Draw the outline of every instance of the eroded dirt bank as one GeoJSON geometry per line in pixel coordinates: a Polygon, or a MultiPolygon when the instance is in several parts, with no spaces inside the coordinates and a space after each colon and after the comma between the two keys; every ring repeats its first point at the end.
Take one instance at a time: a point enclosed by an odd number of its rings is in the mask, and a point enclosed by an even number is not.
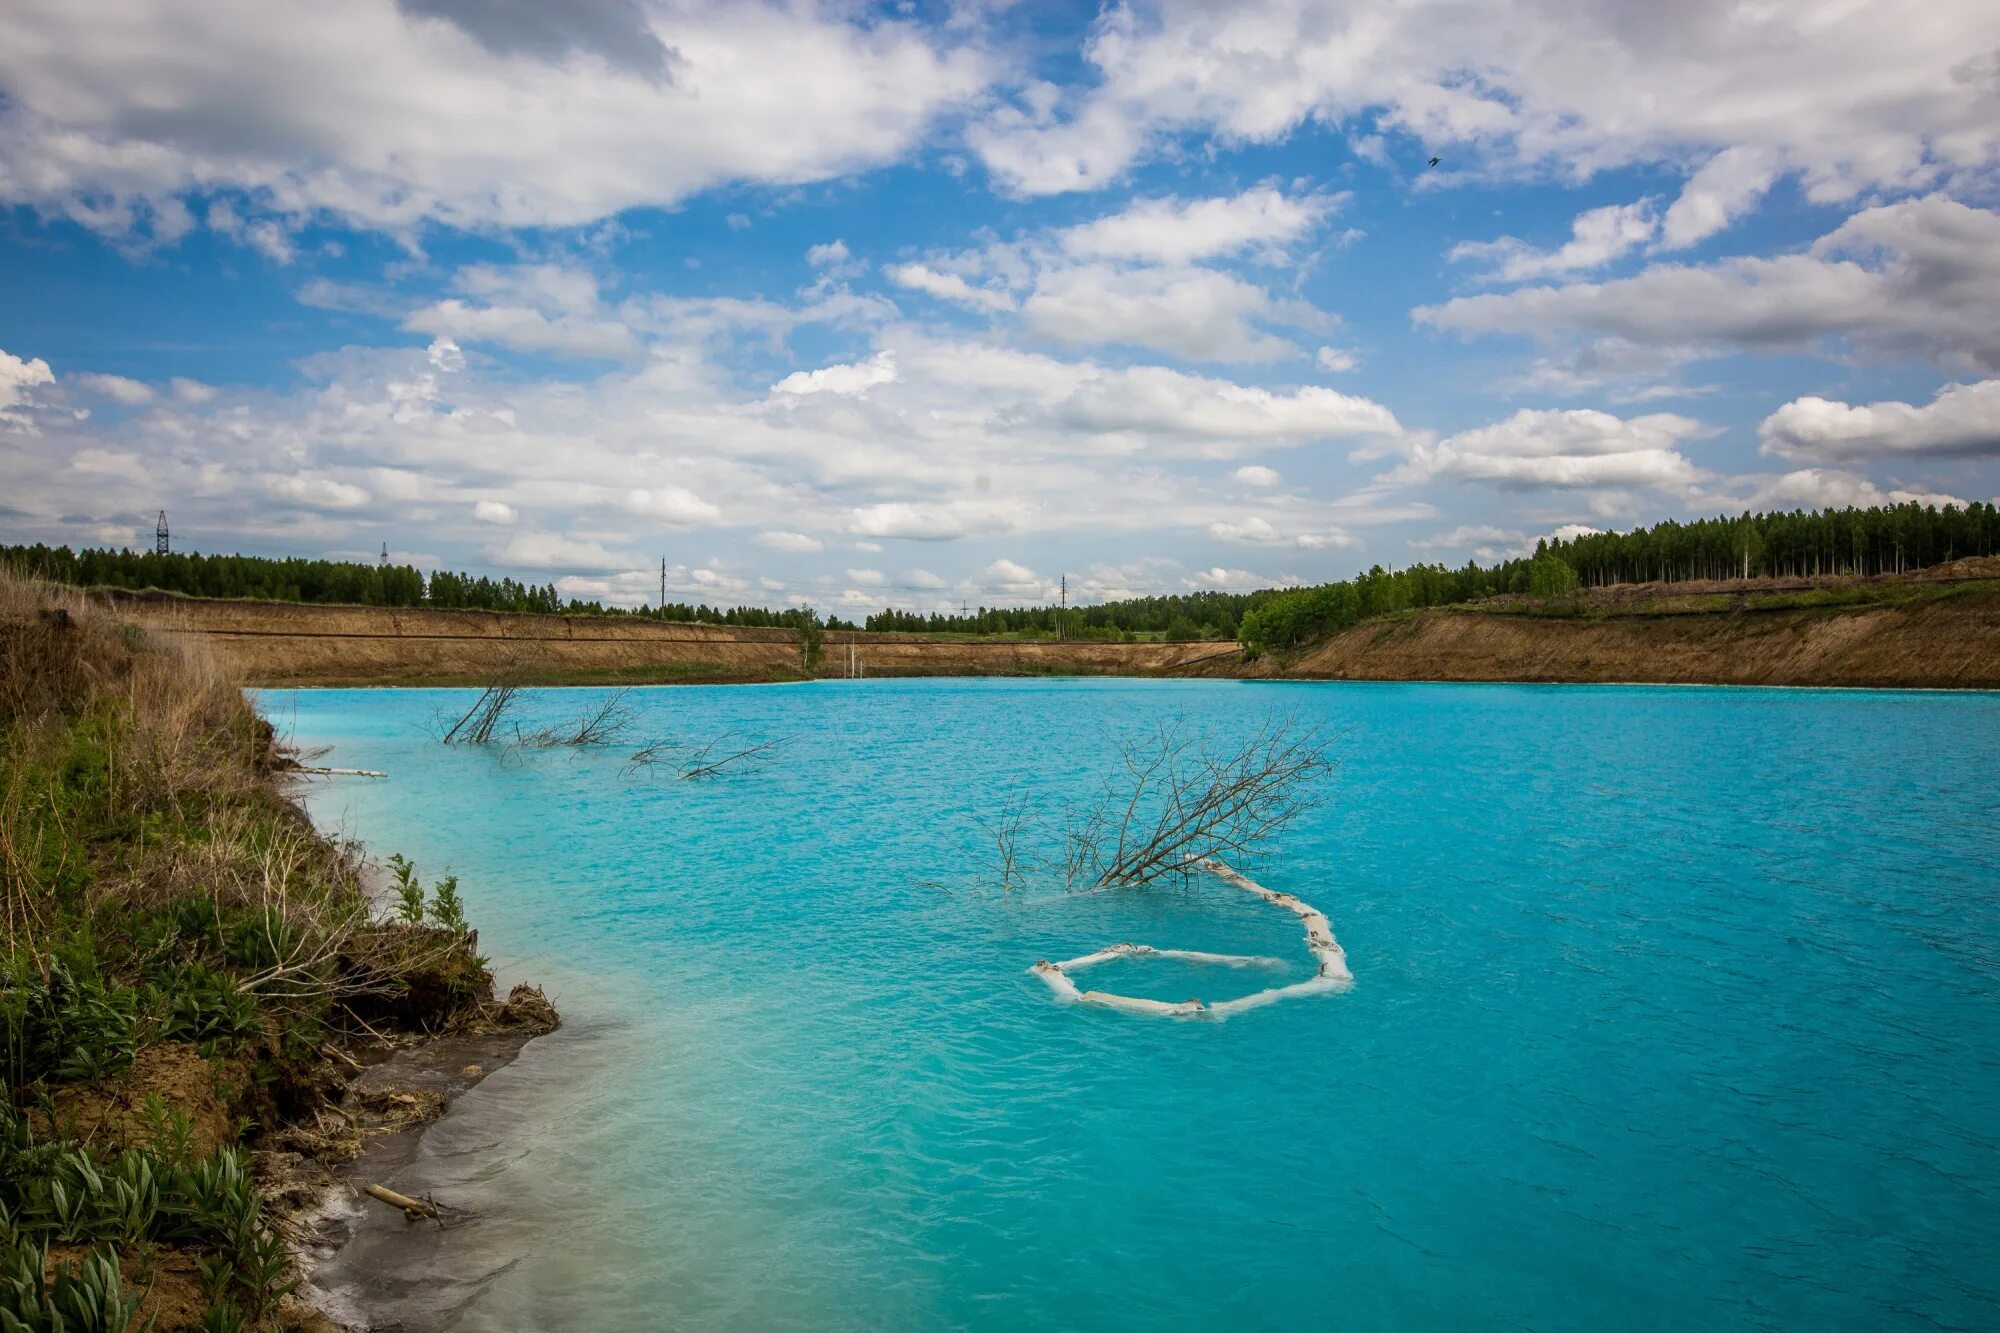
{"type": "MultiPolygon", "coordinates": [[[[1593,595],[1591,616],[1569,617],[1443,609],[1354,627],[1301,654],[1246,663],[1231,644],[979,641],[828,632],[818,676],[878,676],[1083,674],[1387,680],[1634,682],[2000,689],[2000,582],[1986,579],[1908,603],[1759,609],[1742,601],[1709,611],[1655,598],[1659,612],[1627,610],[1610,589],[1593,595]]],[[[655,683],[795,680],[805,676],[791,631],[666,624],[629,619],[339,607],[114,595],[116,614],[151,631],[196,636],[247,684],[267,686],[471,684],[506,667],[558,683],[655,683]]]]}
{"type": "MultiPolygon", "coordinates": [[[[556,616],[203,600],[153,595],[108,594],[116,615],[152,632],[200,637],[236,676],[252,686],[465,684],[487,680],[503,667],[568,683],[654,683],[794,680],[804,678],[797,639],[791,631],[650,622],[622,617],[556,616]]],[[[817,675],[861,675],[1167,674],[1233,651],[1227,644],[974,641],[829,631],[817,675]]]]}
{"type": "Polygon", "coordinates": [[[1615,682],[1921,688],[2000,688],[2000,589],[1981,588],[1907,605],[1626,615],[1568,619],[1436,609],[1393,621],[1360,624],[1293,658],[1230,665],[1212,674],[1261,678],[1552,682],[1615,682]]]}

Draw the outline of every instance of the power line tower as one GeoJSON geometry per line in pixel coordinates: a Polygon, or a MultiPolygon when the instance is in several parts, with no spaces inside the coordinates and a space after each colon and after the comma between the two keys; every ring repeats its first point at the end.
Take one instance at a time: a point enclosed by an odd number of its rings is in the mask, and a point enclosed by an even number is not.
{"type": "Polygon", "coordinates": [[[157,516],[155,550],[156,555],[164,556],[170,553],[170,533],[166,514],[162,509],[157,516]]]}
{"type": "Polygon", "coordinates": [[[663,557],[661,561],[659,610],[660,618],[665,620],[667,568],[667,560],[663,557]]]}
{"type": "Polygon", "coordinates": [[[1067,579],[1065,572],[1060,578],[1060,592],[1061,610],[1058,617],[1057,624],[1058,640],[1066,639],[1067,579]]]}
{"type": "Polygon", "coordinates": [[[390,562],[389,551],[386,542],[383,542],[379,559],[381,566],[386,568],[390,562]]]}

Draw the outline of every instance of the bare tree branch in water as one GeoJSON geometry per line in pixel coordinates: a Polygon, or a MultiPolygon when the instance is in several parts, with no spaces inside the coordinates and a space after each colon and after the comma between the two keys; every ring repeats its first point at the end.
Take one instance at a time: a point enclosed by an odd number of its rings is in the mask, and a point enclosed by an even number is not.
{"type": "Polygon", "coordinates": [[[1011,889],[1022,881],[1021,861],[1024,835],[1031,833],[1030,802],[1027,792],[1022,792],[992,820],[981,818],[976,821],[994,845],[998,857],[1002,889],[1011,889]]]}
{"type": "Polygon", "coordinates": [[[516,701],[520,687],[505,679],[487,686],[471,707],[444,731],[440,739],[445,744],[468,744],[483,745],[491,743],[493,733],[516,701]]]}
{"type": "Polygon", "coordinates": [[[1144,884],[1169,873],[1183,873],[1190,863],[1201,858],[1248,854],[1327,799],[1319,784],[1334,769],[1321,734],[1286,717],[1273,717],[1233,749],[1217,750],[1212,737],[1178,722],[1162,723],[1151,736],[1121,746],[1122,773],[1108,781],[1098,801],[1073,818],[1064,830],[1063,868],[1069,882],[1104,886],[1144,884]]]}
{"type": "Polygon", "coordinates": [[[740,743],[733,732],[726,732],[692,751],[680,774],[681,779],[693,779],[713,776],[731,765],[763,763],[771,757],[771,752],[785,743],[784,738],[751,744],[732,751],[727,748],[733,743],[740,743]]]}
{"type": "Polygon", "coordinates": [[[515,745],[520,748],[594,747],[615,744],[622,740],[634,724],[633,710],[627,701],[629,690],[619,688],[603,698],[595,709],[570,722],[554,724],[524,733],[516,730],[515,745]]]}

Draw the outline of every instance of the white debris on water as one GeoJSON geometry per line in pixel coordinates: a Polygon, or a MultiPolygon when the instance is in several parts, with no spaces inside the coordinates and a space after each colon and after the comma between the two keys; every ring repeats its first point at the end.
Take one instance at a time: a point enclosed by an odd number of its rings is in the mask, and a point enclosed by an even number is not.
{"type": "Polygon", "coordinates": [[[1282,961],[1266,957],[1156,948],[1127,942],[1062,962],[1039,961],[1029,970],[1048,984],[1059,1000],[1165,1017],[1225,1017],[1290,998],[1349,989],[1354,982],[1343,949],[1337,942],[1326,915],[1294,895],[1264,888],[1215,858],[1201,858],[1190,864],[1234,887],[1250,892],[1298,917],[1304,925],[1307,947],[1315,962],[1315,975],[1304,981],[1212,1004],[1195,999],[1175,1003],[1094,990],[1081,992],[1070,974],[1117,958],[1159,958],[1235,968],[1283,966],[1282,961]]]}

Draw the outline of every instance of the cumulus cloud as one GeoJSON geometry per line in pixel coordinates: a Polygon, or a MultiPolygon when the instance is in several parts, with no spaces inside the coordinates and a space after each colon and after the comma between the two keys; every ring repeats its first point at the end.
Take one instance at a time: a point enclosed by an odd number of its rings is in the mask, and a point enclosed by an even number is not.
{"type": "Polygon", "coordinates": [[[1338,204],[1337,198],[1317,195],[1289,196],[1265,185],[1235,196],[1186,200],[1171,198],[1137,200],[1121,211],[1061,230],[1055,240],[1064,251],[1083,259],[1114,259],[1166,264],[1187,264],[1254,251],[1280,249],[1313,231],[1338,204]]]}
{"type": "Polygon", "coordinates": [[[518,520],[518,512],[514,507],[503,502],[491,500],[478,500],[475,505],[473,514],[475,521],[484,524],[502,526],[513,525],[518,520]]]}
{"type": "Polygon", "coordinates": [[[427,359],[432,367],[443,373],[455,373],[464,369],[466,364],[464,355],[458,344],[450,337],[437,337],[426,348],[427,359]]]}
{"type": "Polygon", "coordinates": [[[954,540],[967,537],[999,535],[1016,529],[1022,516],[1016,506],[978,500],[956,500],[939,502],[884,502],[857,507],[847,513],[849,531],[865,537],[888,537],[927,541],[954,540]]]}
{"type": "Polygon", "coordinates": [[[66,375],[65,382],[89,394],[127,406],[141,406],[153,401],[156,395],[152,387],[142,382],[119,375],[89,372],[66,375]]]}
{"type": "Polygon", "coordinates": [[[1320,369],[1333,373],[1342,373],[1354,370],[1358,364],[1358,359],[1354,353],[1348,350],[1325,346],[1321,346],[1315,356],[1315,363],[1320,369]]]}
{"type": "Polygon", "coordinates": [[[1732,489],[1710,499],[1726,510],[1779,510],[1866,507],[1910,503],[1943,507],[1949,505],[1963,506],[1968,502],[1951,494],[1898,486],[1884,488],[1856,473],[1834,468],[1808,468],[1770,477],[1735,478],[1732,489]]]}
{"type": "Polygon", "coordinates": [[[604,306],[596,276],[583,268],[552,263],[526,263],[514,265],[471,264],[455,273],[452,284],[465,296],[444,299],[405,313],[401,323],[406,330],[436,334],[427,351],[431,365],[442,373],[457,373],[466,364],[458,340],[492,343],[523,352],[588,359],[637,360],[644,351],[639,336],[623,317],[604,306]]]}
{"type": "Polygon", "coordinates": [[[1856,406],[1811,396],[1788,402],[1765,419],[1758,428],[1763,452],[1802,462],[1922,456],[2000,457],[2000,378],[1971,384],[1951,384],[1940,390],[1930,404],[1918,406],[1894,400],[1856,406]]]}
{"type": "Polygon", "coordinates": [[[886,577],[881,571],[867,568],[850,568],[845,571],[845,577],[850,582],[866,586],[877,586],[886,582],[886,577]]]}
{"type": "Polygon", "coordinates": [[[1244,484],[1264,488],[1274,487],[1280,484],[1281,476],[1276,470],[1260,465],[1247,465],[1236,469],[1232,474],[1234,479],[1244,484]]]}
{"type": "Polygon", "coordinates": [[[1205,453],[1223,457],[1253,443],[1297,444],[1311,440],[1395,437],[1403,430],[1393,414],[1378,402],[1315,385],[1288,391],[1273,390],[1156,367],[1135,367],[1127,371],[1101,374],[1085,380],[1051,410],[1051,417],[1072,430],[1189,442],[1205,453]]]}
{"type": "Polygon", "coordinates": [[[170,382],[170,387],[176,399],[184,403],[196,405],[206,404],[216,397],[218,391],[212,386],[194,379],[183,377],[173,377],[170,382]]]}
{"type": "Polygon", "coordinates": [[[893,161],[918,142],[936,115],[978,93],[989,73],[985,57],[918,24],[877,16],[864,24],[813,8],[695,2],[675,9],[668,40],[639,7],[595,0],[586,8],[418,0],[422,14],[379,2],[297,11],[278,24],[249,0],[180,7],[128,5],[114,22],[94,7],[57,0],[23,0],[0,9],[0,199],[61,211],[84,225],[115,234],[186,227],[182,195],[234,192],[281,217],[324,213],[388,231],[435,221],[457,226],[573,226],[645,205],[669,205],[730,180],[794,185],[893,161]],[[611,41],[627,59],[522,58],[513,52],[535,46],[552,58],[557,37],[594,57],[611,41]],[[630,58],[671,45],[664,73],[630,58]],[[655,33],[652,46],[610,33],[655,33]]]}
{"type": "Polygon", "coordinates": [[[858,396],[878,386],[894,382],[898,372],[893,352],[884,351],[864,362],[831,365],[811,371],[794,371],[773,385],[773,393],[797,396],[824,394],[858,396]]]}
{"type": "Polygon", "coordinates": [[[821,552],[824,548],[824,543],[806,534],[792,531],[773,530],[762,532],[757,539],[758,544],[769,549],[792,553],[806,554],[821,552]]]}
{"type": "Polygon", "coordinates": [[[1291,342],[1261,327],[1286,318],[1264,288],[1212,269],[1146,266],[1132,270],[1087,263],[1049,269],[1040,273],[1021,310],[1030,327],[1042,336],[1072,346],[1107,344],[1148,348],[1191,360],[1235,363],[1272,361],[1291,355],[1296,349],[1291,342]]]}
{"type": "MultiPolygon", "coordinates": [[[[1713,159],[1734,150],[1767,155],[1803,176],[1809,196],[1824,203],[1871,189],[1905,190],[1988,163],[1995,149],[2000,97],[1967,56],[2000,47],[2000,14],[1971,1],[1933,5],[1918,22],[1895,0],[1862,0],[1835,10],[1714,5],[1658,12],[1615,0],[1584,0],[1553,12],[1531,0],[1504,0],[1456,9],[1445,23],[1431,9],[1383,0],[1294,0],[1248,7],[1160,0],[1105,10],[1081,52],[1097,80],[1077,96],[1035,85],[973,127],[968,139],[1001,184],[1024,195],[1097,188],[1189,132],[1237,143],[1276,142],[1310,121],[1400,132],[1484,173],[1534,174],[1553,168],[1573,178],[1636,163],[1713,159]]],[[[1746,200],[1757,173],[1737,159],[1710,178],[1675,225],[1677,244],[1746,200]]]]}
{"type": "Polygon", "coordinates": [[[844,241],[838,238],[831,242],[811,246],[807,253],[808,263],[814,267],[823,267],[845,263],[850,257],[850,252],[844,241]]]}
{"type": "Polygon", "coordinates": [[[34,424],[26,409],[32,405],[31,390],[54,383],[54,376],[46,361],[39,358],[27,359],[0,350],[0,427],[28,433],[34,432],[34,424]]]}
{"type": "Polygon", "coordinates": [[[1350,548],[1360,544],[1352,534],[1338,530],[1295,532],[1282,529],[1261,516],[1251,516],[1246,518],[1211,522],[1207,528],[1208,534],[1216,540],[1240,544],[1289,545],[1304,549],[1350,548]]]}
{"type": "Polygon", "coordinates": [[[904,263],[884,267],[885,275],[898,286],[923,292],[938,299],[990,313],[1012,310],[1016,303],[1014,298],[1004,290],[974,286],[958,273],[942,272],[920,263],[904,263]]]}
{"type": "Polygon", "coordinates": [[[272,477],[266,483],[267,490],[273,495],[305,508],[338,511],[356,510],[371,503],[372,497],[364,488],[322,475],[294,474],[272,477]]]}
{"type": "Polygon", "coordinates": [[[1503,421],[1432,441],[1413,439],[1406,444],[1409,460],[1384,479],[1401,485],[1441,478],[1492,483],[1505,487],[1590,488],[1628,486],[1670,489],[1688,486],[1703,475],[1677,450],[1681,441],[1707,432],[1700,422],[1673,414],[1654,414],[1626,419],[1595,410],[1523,410],[1503,421]]]}
{"type": "Polygon", "coordinates": [[[1669,250],[1685,249],[1723,230],[1758,203],[1778,176],[1782,159],[1778,153],[1766,148],[1738,146],[1726,149],[1708,160],[1689,179],[1660,222],[1660,247],[1669,250]]]}
{"type": "Polygon", "coordinates": [[[1492,547],[1498,544],[1517,544],[1524,540],[1524,534],[1517,530],[1505,529],[1488,524],[1460,525],[1451,530],[1423,538],[1410,540],[1409,545],[1415,549],[1427,551],[1453,551],[1466,550],[1476,546],[1492,547]]]}
{"type": "Polygon", "coordinates": [[[1456,262],[1468,261],[1490,265],[1489,278],[1502,282],[1516,282],[1599,268],[1645,245],[1655,234],[1659,224],[1652,199],[1631,204],[1608,206],[1587,211],[1574,218],[1571,239],[1552,251],[1539,251],[1512,236],[1490,242],[1465,242],[1454,246],[1447,257],[1456,262]]]}
{"type": "Polygon", "coordinates": [[[433,18],[450,23],[493,53],[504,56],[523,55],[559,63],[575,52],[589,52],[617,68],[652,77],[666,75],[673,54],[661,40],[636,0],[568,0],[561,6],[486,0],[396,0],[398,8],[413,16],[433,18]]]}
{"type": "Polygon", "coordinates": [[[487,557],[502,565],[519,568],[541,570],[602,571],[629,568],[642,562],[629,553],[612,550],[595,540],[580,540],[549,532],[515,530],[501,545],[487,549],[487,557]]]}
{"type": "Polygon", "coordinates": [[[625,509],[632,514],[662,522],[670,526],[699,526],[717,521],[723,513],[719,507],[680,487],[634,489],[626,496],[625,509]]]}
{"type": "Polygon", "coordinates": [[[1578,283],[1464,297],[1413,311],[1417,322],[1466,334],[1513,333],[1549,339],[1570,335],[1618,339],[1631,345],[1769,352],[1814,351],[1827,342],[1843,342],[1878,359],[1926,359],[1945,367],[2000,369],[2000,323],[1991,314],[2000,304],[2000,214],[1933,195],[1865,209],[1814,243],[1807,253],[1767,258],[1734,258],[1707,266],[1655,265],[1633,277],[1605,283],[1578,283]]]}

